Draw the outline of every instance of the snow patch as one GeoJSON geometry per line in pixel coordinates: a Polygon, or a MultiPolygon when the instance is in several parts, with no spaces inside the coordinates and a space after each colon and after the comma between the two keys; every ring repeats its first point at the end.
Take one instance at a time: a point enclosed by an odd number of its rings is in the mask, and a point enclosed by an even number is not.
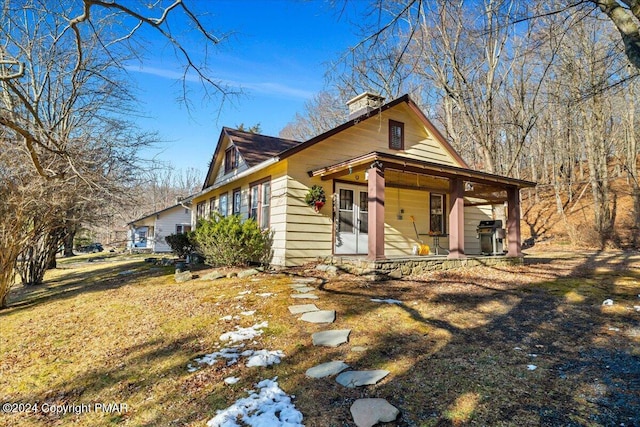
{"type": "Polygon", "coordinates": [[[255,314],[256,310],[252,310],[248,311],[244,311],[239,314],[246,316],[251,316],[255,314]]]}
{"type": "Polygon", "coordinates": [[[272,351],[264,350],[256,350],[251,356],[248,360],[246,364],[247,367],[255,367],[259,366],[266,367],[275,364],[279,364],[284,355],[283,351],[279,350],[272,351]]]}
{"type": "MultiPolygon", "coordinates": [[[[235,347],[224,348],[217,352],[210,353],[193,360],[199,364],[205,364],[212,365],[216,363],[219,359],[227,359],[227,366],[230,366],[238,362],[241,355],[239,352],[244,345],[234,346],[235,347]]],[[[199,368],[188,364],[188,371],[193,372],[199,368]]]]}
{"type": "Polygon", "coordinates": [[[607,299],[603,301],[602,305],[605,306],[613,306],[614,303],[612,299],[607,299]]]}
{"type": "Polygon", "coordinates": [[[260,293],[255,295],[258,295],[256,296],[265,297],[269,297],[275,294],[271,293],[260,293]]]}
{"type": "Polygon", "coordinates": [[[236,377],[228,377],[224,379],[224,381],[225,383],[231,385],[238,383],[240,379],[236,377]]]}
{"type": "MultiPolygon", "coordinates": [[[[238,363],[241,357],[248,359],[246,363],[246,367],[255,367],[260,366],[265,367],[280,363],[285,356],[284,352],[280,350],[271,351],[267,350],[246,350],[239,352],[243,345],[228,348],[224,348],[217,352],[210,353],[193,360],[201,365],[204,364],[211,365],[215,364],[219,359],[227,359],[227,367],[238,363]]],[[[200,367],[188,363],[187,368],[188,372],[196,372],[200,367]]]]}
{"type": "Polygon", "coordinates": [[[247,328],[243,328],[236,326],[236,331],[226,332],[220,336],[220,340],[223,341],[239,342],[240,341],[249,340],[261,335],[264,332],[260,329],[266,328],[269,324],[266,321],[247,328]]]}
{"type": "Polygon", "coordinates": [[[533,371],[537,369],[537,366],[532,364],[530,364],[526,366],[529,371],[533,371]]]}
{"type": "Polygon", "coordinates": [[[280,389],[276,377],[272,380],[266,379],[257,384],[258,392],[251,392],[249,396],[238,400],[226,409],[217,411],[217,415],[207,422],[207,427],[239,427],[238,420],[249,426],[258,427],[265,427],[278,425],[292,427],[304,427],[302,423],[303,415],[295,407],[290,396],[280,389]]]}

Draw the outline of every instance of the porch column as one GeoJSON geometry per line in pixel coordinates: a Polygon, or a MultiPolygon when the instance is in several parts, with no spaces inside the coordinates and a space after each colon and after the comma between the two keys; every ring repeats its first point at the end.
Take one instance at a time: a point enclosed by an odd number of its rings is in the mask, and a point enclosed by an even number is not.
{"type": "Polygon", "coordinates": [[[464,182],[461,178],[451,179],[450,186],[450,200],[449,223],[449,258],[466,258],[464,251],[464,182]]]}
{"type": "Polygon", "coordinates": [[[520,221],[521,217],[520,206],[520,195],[518,187],[508,187],[507,192],[508,213],[507,224],[508,250],[507,255],[509,257],[518,257],[522,256],[521,247],[521,236],[520,221]]]}
{"type": "Polygon", "coordinates": [[[375,161],[368,170],[368,259],[372,260],[385,259],[384,250],[384,223],[385,209],[384,205],[385,199],[385,181],[384,176],[383,165],[380,161],[375,161]]]}

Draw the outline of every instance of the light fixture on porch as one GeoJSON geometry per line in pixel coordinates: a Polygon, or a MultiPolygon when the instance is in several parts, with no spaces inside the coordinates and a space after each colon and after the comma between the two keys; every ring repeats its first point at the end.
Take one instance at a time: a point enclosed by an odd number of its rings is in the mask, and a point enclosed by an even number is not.
{"type": "Polygon", "coordinates": [[[464,190],[465,192],[469,192],[473,191],[474,188],[472,183],[467,181],[466,180],[464,190]]]}

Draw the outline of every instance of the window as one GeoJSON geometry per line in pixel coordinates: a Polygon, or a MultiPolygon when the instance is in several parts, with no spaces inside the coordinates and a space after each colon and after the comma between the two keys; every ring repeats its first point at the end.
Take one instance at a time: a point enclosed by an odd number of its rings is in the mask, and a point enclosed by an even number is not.
{"type": "Polygon", "coordinates": [[[225,193],[219,196],[219,211],[220,213],[223,217],[228,215],[228,193],[225,193]]]}
{"type": "Polygon", "coordinates": [[[404,123],[392,120],[389,120],[389,148],[396,150],[404,150],[404,123]]]}
{"type": "Polygon", "coordinates": [[[176,234],[183,234],[188,232],[191,231],[191,226],[189,225],[181,224],[177,224],[176,227],[176,234]]]}
{"type": "Polygon", "coordinates": [[[225,173],[228,173],[238,168],[239,161],[239,154],[237,149],[234,145],[225,151],[225,173]]]}
{"type": "Polygon", "coordinates": [[[241,189],[237,189],[233,190],[233,200],[232,213],[235,215],[239,215],[241,211],[241,189]]]}
{"type": "Polygon", "coordinates": [[[196,216],[198,219],[203,218],[205,217],[206,211],[206,202],[203,201],[198,203],[196,209],[196,216]]]}
{"type": "Polygon", "coordinates": [[[257,222],[262,229],[268,228],[270,224],[270,210],[271,188],[270,181],[267,180],[262,182],[251,184],[250,189],[250,208],[249,217],[257,222]]]}
{"type": "Polygon", "coordinates": [[[444,203],[445,199],[443,194],[435,194],[431,193],[430,196],[430,232],[436,234],[445,234],[444,209],[444,203]]]}
{"type": "Polygon", "coordinates": [[[209,199],[209,213],[210,217],[214,215],[213,214],[215,211],[215,197],[213,197],[209,199]]]}

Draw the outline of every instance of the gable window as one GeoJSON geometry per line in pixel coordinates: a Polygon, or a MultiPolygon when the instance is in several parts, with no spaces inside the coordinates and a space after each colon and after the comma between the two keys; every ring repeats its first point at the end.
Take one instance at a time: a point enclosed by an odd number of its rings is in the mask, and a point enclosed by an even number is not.
{"type": "Polygon", "coordinates": [[[445,225],[444,206],[445,198],[443,194],[438,194],[430,193],[430,232],[436,234],[445,234],[445,225]]]}
{"type": "Polygon", "coordinates": [[[392,120],[389,120],[389,148],[395,150],[404,150],[404,123],[392,120]]]}
{"type": "Polygon", "coordinates": [[[237,189],[233,190],[233,200],[232,213],[235,215],[239,215],[241,211],[241,189],[237,189]]]}
{"type": "Polygon", "coordinates": [[[239,154],[237,149],[234,145],[225,151],[225,173],[228,173],[238,168],[239,161],[239,154]]]}
{"type": "Polygon", "coordinates": [[[271,188],[270,180],[266,180],[258,183],[251,184],[250,189],[250,208],[249,217],[257,222],[262,229],[268,228],[270,224],[270,210],[271,188]]]}
{"type": "Polygon", "coordinates": [[[228,215],[228,193],[224,193],[219,196],[219,206],[218,204],[220,214],[224,217],[228,215]]]}
{"type": "Polygon", "coordinates": [[[184,234],[192,230],[190,225],[181,224],[177,224],[176,227],[176,234],[184,234]]]}
{"type": "Polygon", "coordinates": [[[206,211],[206,202],[202,201],[204,202],[199,202],[196,207],[196,216],[198,219],[203,218],[205,217],[206,211]]]}

